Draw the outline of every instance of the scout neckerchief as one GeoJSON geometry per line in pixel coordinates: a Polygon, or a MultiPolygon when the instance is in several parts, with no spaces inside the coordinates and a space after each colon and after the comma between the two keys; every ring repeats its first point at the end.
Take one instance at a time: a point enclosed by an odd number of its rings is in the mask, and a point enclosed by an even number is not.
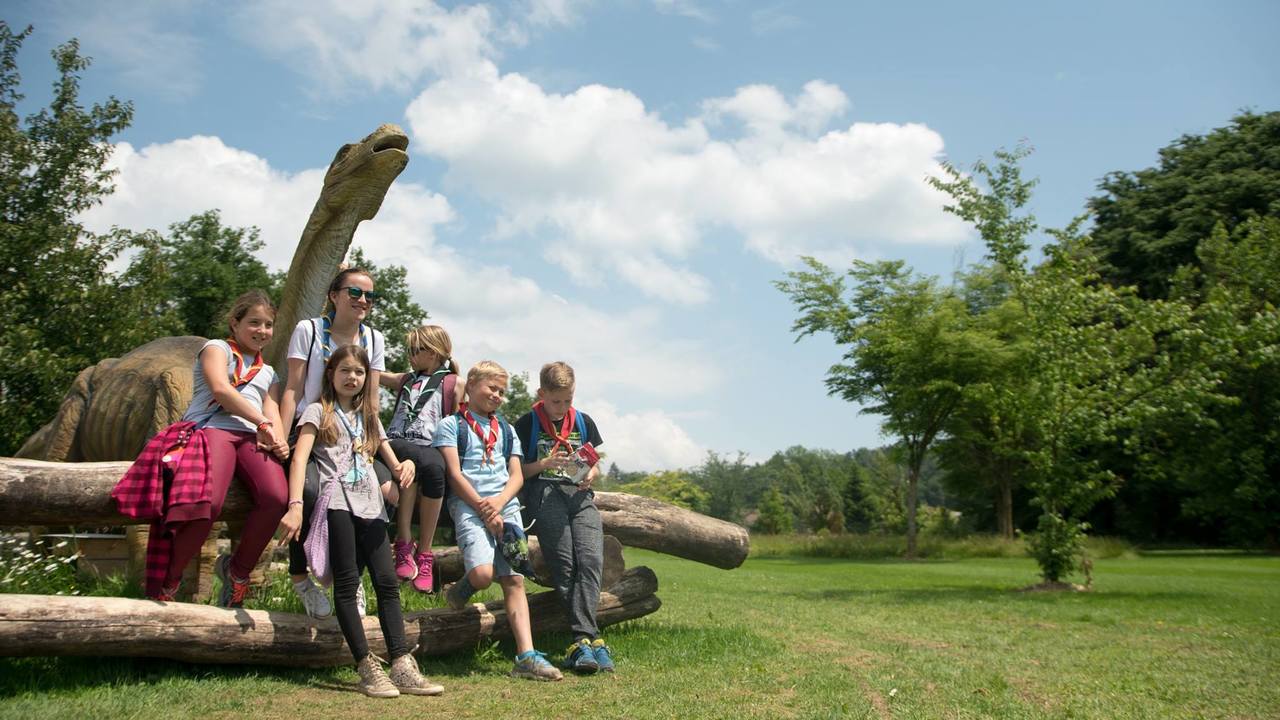
{"type": "Polygon", "coordinates": [[[468,403],[461,403],[460,410],[464,419],[470,428],[484,444],[484,456],[483,460],[485,464],[491,463],[493,451],[497,444],[499,427],[499,422],[495,414],[489,414],[489,433],[487,437],[480,425],[476,421],[468,407],[468,403]]]}
{"type": "MultiPolygon", "coordinates": [[[[321,327],[322,335],[322,351],[323,357],[326,362],[335,348],[332,347],[331,330],[331,326],[334,319],[334,314],[330,313],[322,317],[321,327]]],[[[360,322],[357,333],[361,347],[368,351],[368,343],[365,325],[360,322]]]]}
{"type": "Polygon", "coordinates": [[[244,359],[243,354],[237,342],[232,337],[225,340],[229,346],[234,362],[234,369],[231,379],[232,385],[238,389],[243,386],[249,384],[263,367],[263,359],[261,351],[257,352],[251,365],[246,369],[244,365],[244,359]]]}
{"type": "Polygon", "coordinates": [[[552,421],[546,411],[543,402],[539,401],[532,406],[540,425],[542,432],[554,438],[555,442],[548,452],[548,456],[553,455],[562,443],[568,453],[573,453],[573,448],[569,439],[570,431],[574,426],[576,421],[576,411],[571,405],[562,420],[560,432],[556,432],[552,421]]]}
{"type": "Polygon", "coordinates": [[[426,403],[434,394],[436,390],[443,382],[443,376],[449,373],[448,365],[446,364],[429,374],[424,371],[417,371],[411,379],[403,385],[401,390],[397,397],[396,403],[391,416],[394,417],[401,403],[407,400],[414,385],[424,378],[428,378],[428,382],[421,389],[407,417],[409,425],[419,415],[426,403]],[[437,382],[430,381],[437,375],[441,376],[441,380],[437,382]]]}
{"type": "Polygon", "coordinates": [[[354,428],[348,420],[345,411],[338,407],[336,413],[344,426],[352,443],[352,454],[353,458],[352,467],[346,475],[340,480],[353,487],[366,475],[367,471],[364,465],[366,461],[363,455],[357,449],[358,445],[363,439],[363,419],[359,413],[356,414],[356,420],[354,428]]]}

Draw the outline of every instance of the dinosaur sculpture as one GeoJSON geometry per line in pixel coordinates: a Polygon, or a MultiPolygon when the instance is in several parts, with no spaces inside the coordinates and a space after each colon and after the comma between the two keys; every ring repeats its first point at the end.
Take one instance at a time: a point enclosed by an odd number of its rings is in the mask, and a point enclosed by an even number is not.
{"type": "MultiPolygon", "coordinates": [[[[149,437],[181,417],[192,395],[192,361],[205,339],[189,336],[160,338],[117,358],[107,359],[79,373],[53,421],[31,436],[18,452],[18,457],[67,462],[126,460],[137,456],[149,437]]],[[[396,125],[384,124],[361,141],[340,147],[325,176],[322,188],[289,267],[277,320],[278,332],[266,353],[267,362],[281,367],[290,332],[297,321],[320,311],[329,281],[348,250],[357,225],[377,214],[388,188],[408,163],[408,136],[396,125]]]]}

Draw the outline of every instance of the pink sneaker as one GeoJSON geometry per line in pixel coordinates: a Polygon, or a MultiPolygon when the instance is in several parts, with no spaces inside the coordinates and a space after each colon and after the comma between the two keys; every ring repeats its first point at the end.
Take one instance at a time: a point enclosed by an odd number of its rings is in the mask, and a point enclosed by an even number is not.
{"type": "Polygon", "coordinates": [[[417,576],[413,581],[412,586],[417,590],[424,593],[429,593],[433,592],[433,574],[434,554],[429,551],[424,553],[418,553],[414,556],[417,563],[417,576]]]}
{"type": "Polygon", "coordinates": [[[394,563],[396,575],[400,581],[407,581],[415,579],[419,573],[418,567],[414,562],[414,555],[415,545],[410,541],[395,540],[394,545],[394,563]]]}

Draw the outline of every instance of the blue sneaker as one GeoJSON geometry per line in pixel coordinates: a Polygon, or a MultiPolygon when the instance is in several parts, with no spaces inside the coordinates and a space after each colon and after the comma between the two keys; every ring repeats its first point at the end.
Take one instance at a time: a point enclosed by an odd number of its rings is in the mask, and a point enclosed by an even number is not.
{"type": "Polygon", "coordinates": [[[602,672],[614,672],[615,668],[610,649],[602,639],[598,638],[591,643],[591,647],[597,667],[602,672]]]}
{"type": "Polygon", "coordinates": [[[510,673],[511,677],[545,681],[557,681],[562,679],[562,673],[546,660],[546,655],[535,650],[530,650],[516,656],[514,666],[510,673]]]}
{"type": "Polygon", "coordinates": [[[585,637],[570,645],[567,650],[563,667],[572,670],[577,673],[587,675],[595,673],[599,668],[591,642],[585,637]]]}

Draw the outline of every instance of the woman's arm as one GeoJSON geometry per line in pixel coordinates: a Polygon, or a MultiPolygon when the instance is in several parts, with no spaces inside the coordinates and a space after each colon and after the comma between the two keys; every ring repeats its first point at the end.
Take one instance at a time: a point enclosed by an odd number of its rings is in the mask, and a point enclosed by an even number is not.
{"type": "Polygon", "coordinates": [[[292,424],[297,410],[298,401],[304,392],[308,363],[308,359],[290,358],[287,362],[287,369],[286,380],[279,406],[281,419],[292,424]]]}
{"type": "Polygon", "coordinates": [[[308,424],[303,426],[299,434],[289,472],[288,510],[280,522],[281,537],[278,544],[283,545],[294,539],[299,539],[303,512],[303,491],[305,483],[306,466],[310,457],[316,435],[316,426],[308,424]]]}
{"type": "Polygon", "coordinates": [[[394,392],[398,392],[404,380],[411,373],[403,373],[381,372],[378,375],[378,381],[381,386],[385,387],[394,392]]]}

